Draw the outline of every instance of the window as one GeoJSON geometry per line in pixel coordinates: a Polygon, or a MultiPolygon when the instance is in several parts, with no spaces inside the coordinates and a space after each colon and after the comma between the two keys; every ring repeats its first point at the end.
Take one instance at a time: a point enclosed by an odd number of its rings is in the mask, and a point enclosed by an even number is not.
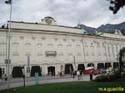
{"type": "Polygon", "coordinates": [[[43,54],[42,53],[38,53],[37,56],[43,56],[43,54]]]}
{"type": "Polygon", "coordinates": [[[55,41],[59,40],[57,39],[59,38],[54,38],[55,41]]]}
{"type": "Polygon", "coordinates": [[[66,42],[66,39],[64,39],[62,40],[66,42]]]}
{"type": "Polygon", "coordinates": [[[102,46],[105,47],[105,43],[102,43],[102,46]]]}
{"type": "Polygon", "coordinates": [[[13,42],[13,45],[19,45],[19,42],[13,42]]]}
{"type": "Polygon", "coordinates": [[[45,37],[40,38],[43,40],[45,40],[45,37]]]}
{"type": "Polygon", "coordinates": [[[29,52],[25,53],[25,56],[31,56],[31,54],[32,53],[29,52]]]}
{"type": "Polygon", "coordinates": [[[72,42],[75,42],[74,38],[73,40],[72,38],[72,42]]]}
{"type": "Polygon", "coordinates": [[[83,42],[83,40],[80,40],[80,42],[83,42]]]}
{"type": "Polygon", "coordinates": [[[92,48],[94,46],[92,42],[91,45],[92,48]]]}
{"type": "Polygon", "coordinates": [[[106,52],[104,52],[104,56],[106,56],[106,52]]]}
{"type": "Polygon", "coordinates": [[[59,47],[64,46],[62,44],[58,44],[59,47]]]}
{"type": "Polygon", "coordinates": [[[12,55],[15,56],[19,56],[19,53],[15,52],[14,51],[12,55]]]}
{"type": "Polygon", "coordinates": [[[88,52],[86,52],[85,55],[88,56],[89,56],[88,52]]]}
{"type": "Polygon", "coordinates": [[[2,52],[1,54],[0,52],[0,56],[6,56],[6,53],[2,52]]]}
{"type": "Polygon", "coordinates": [[[81,53],[77,53],[77,56],[81,56],[81,53]]]}
{"type": "Polygon", "coordinates": [[[45,51],[45,55],[48,57],[49,56],[56,56],[57,54],[57,52],[55,51],[45,51]]]}
{"type": "Polygon", "coordinates": [[[25,43],[25,45],[30,46],[32,44],[30,43],[25,43]]]}
{"type": "Polygon", "coordinates": [[[37,43],[37,46],[40,47],[42,46],[42,43],[37,43]]]}
{"type": "Polygon", "coordinates": [[[36,38],[37,37],[32,37],[32,40],[35,40],[36,38]]]}
{"type": "Polygon", "coordinates": [[[53,46],[53,44],[46,44],[49,46],[53,46]]]}
{"type": "Polygon", "coordinates": [[[73,54],[72,53],[68,53],[68,56],[72,56],[73,54]]]}
{"type": "Polygon", "coordinates": [[[114,54],[114,45],[112,45],[112,54],[114,54]]]}
{"type": "Polygon", "coordinates": [[[64,56],[64,54],[63,53],[59,53],[59,56],[64,56]]]}
{"type": "Polygon", "coordinates": [[[92,54],[93,57],[95,55],[93,51],[92,54]]]}
{"type": "Polygon", "coordinates": [[[98,41],[97,43],[97,47],[100,47],[100,43],[98,41]]]}
{"type": "Polygon", "coordinates": [[[20,36],[20,39],[24,39],[24,36],[20,36]]]}
{"type": "Polygon", "coordinates": [[[0,45],[6,45],[6,42],[0,42],[0,45]]]}
{"type": "Polygon", "coordinates": [[[78,47],[80,47],[80,44],[75,45],[78,47]]]}
{"type": "Polygon", "coordinates": [[[69,44],[67,46],[69,47],[73,45],[69,44]]]}
{"type": "Polygon", "coordinates": [[[101,53],[99,51],[98,56],[101,56],[101,53]]]}
{"type": "Polygon", "coordinates": [[[85,47],[88,47],[87,42],[84,42],[85,47]]]}

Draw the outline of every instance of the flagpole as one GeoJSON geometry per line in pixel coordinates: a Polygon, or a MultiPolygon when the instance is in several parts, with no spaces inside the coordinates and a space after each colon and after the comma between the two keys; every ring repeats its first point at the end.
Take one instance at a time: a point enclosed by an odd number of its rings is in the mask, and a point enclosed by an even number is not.
{"type": "Polygon", "coordinates": [[[10,66],[11,62],[10,57],[10,38],[11,26],[12,12],[12,0],[11,0],[10,5],[10,13],[9,22],[8,35],[8,48],[7,53],[8,67],[8,91],[10,87],[10,66]]]}

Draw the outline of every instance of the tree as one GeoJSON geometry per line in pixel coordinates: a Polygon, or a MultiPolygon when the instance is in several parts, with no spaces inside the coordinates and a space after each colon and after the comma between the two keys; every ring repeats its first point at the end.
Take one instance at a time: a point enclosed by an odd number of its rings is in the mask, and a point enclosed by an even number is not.
{"type": "Polygon", "coordinates": [[[119,60],[120,68],[120,72],[122,72],[124,67],[124,62],[123,58],[125,57],[125,48],[124,46],[121,50],[120,48],[119,56],[119,60]]]}
{"type": "Polygon", "coordinates": [[[115,14],[120,10],[118,9],[123,8],[124,5],[125,7],[125,0],[108,0],[106,1],[110,1],[111,6],[109,8],[112,12],[113,10],[114,15],[115,14]]]}

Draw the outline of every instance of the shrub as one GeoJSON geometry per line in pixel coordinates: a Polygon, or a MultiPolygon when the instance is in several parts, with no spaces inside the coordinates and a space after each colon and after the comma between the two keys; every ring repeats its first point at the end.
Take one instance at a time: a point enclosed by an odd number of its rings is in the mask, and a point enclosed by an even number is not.
{"type": "Polygon", "coordinates": [[[116,78],[121,78],[121,74],[120,71],[115,71],[114,74],[115,78],[118,79],[116,78]]]}
{"type": "Polygon", "coordinates": [[[96,77],[95,80],[96,81],[100,82],[101,81],[107,81],[107,77],[108,79],[107,75],[103,74],[101,75],[96,77]]]}
{"type": "Polygon", "coordinates": [[[103,74],[99,76],[98,75],[95,79],[95,81],[100,82],[101,81],[102,82],[109,81],[107,82],[113,81],[119,78],[121,78],[121,74],[120,71],[116,71],[111,74],[109,73],[107,74],[103,74]]]}

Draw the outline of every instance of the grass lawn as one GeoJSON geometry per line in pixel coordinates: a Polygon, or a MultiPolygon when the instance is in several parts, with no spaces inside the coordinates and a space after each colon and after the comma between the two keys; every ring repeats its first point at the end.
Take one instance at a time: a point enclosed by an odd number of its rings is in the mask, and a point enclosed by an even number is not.
{"type": "MultiPolygon", "coordinates": [[[[58,83],[49,84],[39,85],[30,86],[23,88],[25,87],[14,88],[16,89],[11,89],[10,88],[9,93],[107,93],[107,92],[100,92],[98,90],[98,88],[108,88],[117,87],[121,87],[125,88],[125,82],[120,82],[122,81],[116,82],[87,82],[83,81],[81,82],[74,82],[58,83]]],[[[2,90],[4,91],[0,91],[0,93],[8,93],[7,90],[2,90]]],[[[125,91],[123,92],[124,93],[125,93],[125,91]]],[[[108,92],[109,93],[110,93],[112,92],[108,92]]],[[[118,91],[117,93],[119,93],[118,91]]]]}

